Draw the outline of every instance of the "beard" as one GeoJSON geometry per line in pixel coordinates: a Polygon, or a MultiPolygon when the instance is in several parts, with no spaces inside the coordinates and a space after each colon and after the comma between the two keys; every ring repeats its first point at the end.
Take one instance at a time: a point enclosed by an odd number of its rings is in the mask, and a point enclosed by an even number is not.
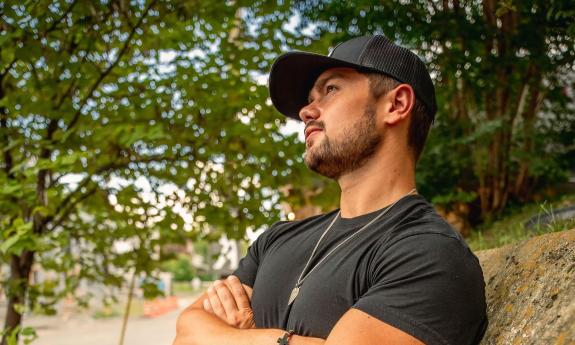
{"type": "MultiPolygon", "coordinates": [[[[353,171],[364,165],[375,153],[382,140],[381,136],[376,129],[376,112],[373,104],[368,104],[365,108],[364,113],[360,120],[356,123],[340,131],[346,134],[343,138],[331,140],[326,134],[325,138],[314,147],[308,150],[305,156],[305,163],[311,170],[329,178],[336,179],[345,174],[353,171]]],[[[323,123],[315,124],[324,129],[323,123]]]]}

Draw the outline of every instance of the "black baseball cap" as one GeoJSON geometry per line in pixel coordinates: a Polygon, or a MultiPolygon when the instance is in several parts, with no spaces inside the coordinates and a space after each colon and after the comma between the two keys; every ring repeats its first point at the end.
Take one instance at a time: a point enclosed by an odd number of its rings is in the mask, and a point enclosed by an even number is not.
{"type": "Polygon", "coordinates": [[[279,112],[293,119],[300,120],[299,115],[301,108],[308,104],[309,93],[319,75],[328,69],[338,67],[350,67],[362,72],[372,72],[381,73],[393,78],[402,83],[409,84],[413,89],[417,97],[425,106],[433,121],[437,109],[434,86],[426,67],[419,57],[408,49],[397,45],[382,35],[368,35],[354,38],[341,43],[327,56],[305,52],[289,52],[278,57],[272,66],[269,79],[269,89],[272,102],[279,112]]]}

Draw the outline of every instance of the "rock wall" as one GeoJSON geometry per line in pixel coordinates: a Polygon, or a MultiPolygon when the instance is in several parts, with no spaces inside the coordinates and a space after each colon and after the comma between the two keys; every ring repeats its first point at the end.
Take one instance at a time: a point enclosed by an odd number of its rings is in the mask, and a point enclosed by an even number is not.
{"type": "Polygon", "coordinates": [[[511,245],[476,253],[481,263],[485,279],[489,321],[490,323],[482,344],[534,344],[575,345],[575,229],[566,231],[544,235],[511,245]]]}

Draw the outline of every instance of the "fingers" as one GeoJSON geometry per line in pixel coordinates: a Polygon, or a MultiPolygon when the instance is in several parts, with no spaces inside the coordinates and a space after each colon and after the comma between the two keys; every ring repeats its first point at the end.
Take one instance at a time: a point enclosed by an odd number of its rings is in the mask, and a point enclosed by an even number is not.
{"type": "MultiPolygon", "coordinates": [[[[232,318],[238,309],[235,299],[228,286],[223,282],[218,280],[214,284],[214,288],[220,301],[223,308],[228,319],[232,318]]],[[[215,306],[212,304],[213,308],[215,306]]]]}
{"type": "Polygon", "coordinates": [[[234,299],[236,304],[239,309],[246,309],[251,308],[249,297],[246,292],[243,286],[238,278],[234,276],[230,276],[226,279],[225,283],[228,287],[234,299]]]}
{"type": "Polygon", "coordinates": [[[211,314],[215,314],[211,306],[211,304],[209,300],[209,298],[207,298],[203,300],[203,307],[205,311],[211,313],[211,314]]]}
{"type": "Polygon", "coordinates": [[[251,289],[243,286],[238,278],[234,276],[230,276],[229,278],[223,281],[215,281],[212,287],[208,288],[207,293],[207,297],[202,302],[203,309],[207,312],[213,314],[230,325],[237,328],[251,328],[255,327],[253,315],[253,311],[250,304],[250,295],[251,289]]]}
{"type": "MultiPolygon", "coordinates": [[[[214,286],[209,287],[207,291],[208,299],[213,313],[221,319],[226,320],[227,318],[226,312],[224,307],[222,301],[221,301],[216,289],[216,285],[214,283],[214,286]]],[[[204,307],[205,309],[205,304],[204,307]]]]}
{"type": "Polygon", "coordinates": [[[246,285],[242,284],[247,295],[249,300],[251,301],[253,292],[253,289],[250,287],[246,285]]]}

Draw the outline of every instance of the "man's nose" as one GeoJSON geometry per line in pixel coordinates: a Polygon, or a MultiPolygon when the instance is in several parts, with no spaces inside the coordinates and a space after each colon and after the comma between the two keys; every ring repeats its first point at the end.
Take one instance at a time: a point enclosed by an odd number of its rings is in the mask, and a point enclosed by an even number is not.
{"type": "Polygon", "coordinates": [[[300,119],[305,123],[306,123],[311,120],[314,120],[318,118],[320,113],[319,110],[316,105],[315,102],[312,102],[307,105],[301,108],[299,114],[300,119]]]}

